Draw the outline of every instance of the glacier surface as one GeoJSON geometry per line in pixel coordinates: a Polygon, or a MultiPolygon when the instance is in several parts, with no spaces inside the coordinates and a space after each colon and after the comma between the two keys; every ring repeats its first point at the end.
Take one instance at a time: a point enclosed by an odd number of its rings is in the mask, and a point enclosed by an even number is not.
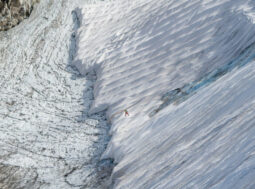
{"type": "Polygon", "coordinates": [[[254,61],[255,49],[254,0],[168,0],[142,0],[132,1],[120,0],[118,1],[101,1],[81,6],[81,11],[78,15],[81,21],[81,25],[77,33],[77,52],[73,63],[83,75],[92,72],[96,72],[97,78],[94,89],[94,100],[90,110],[90,114],[105,110],[111,125],[110,133],[112,137],[102,158],[113,158],[116,164],[111,175],[112,187],[124,189],[135,188],[143,189],[156,188],[255,188],[255,164],[255,103],[255,66],[254,61]],[[130,116],[124,116],[125,109],[129,112],[130,116]]]}
{"type": "Polygon", "coordinates": [[[88,115],[89,108],[93,99],[93,84],[96,77],[92,74],[88,77],[83,77],[71,65],[75,50],[75,35],[79,24],[76,14],[71,12],[79,5],[77,1],[59,0],[44,0],[35,6],[33,11],[29,18],[25,20],[17,26],[5,32],[0,32],[0,141],[0,189],[15,189],[19,188],[32,189],[58,189],[101,188],[104,181],[110,171],[107,160],[101,162],[100,157],[109,139],[108,132],[109,126],[105,119],[104,112],[88,115]]]}
{"type": "Polygon", "coordinates": [[[109,188],[127,189],[218,188],[255,188],[255,85],[255,19],[254,10],[255,4],[253,0],[134,0],[77,1],[61,0],[57,1],[45,0],[36,5],[30,17],[11,30],[0,33],[0,91],[1,106],[0,113],[0,189],[30,188],[55,189],[105,188],[109,184],[109,188]],[[111,123],[110,133],[111,137],[109,144],[108,128],[111,123]],[[116,167],[111,170],[111,159],[116,167]],[[126,109],[130,116],[123,115],[126,109]]]}

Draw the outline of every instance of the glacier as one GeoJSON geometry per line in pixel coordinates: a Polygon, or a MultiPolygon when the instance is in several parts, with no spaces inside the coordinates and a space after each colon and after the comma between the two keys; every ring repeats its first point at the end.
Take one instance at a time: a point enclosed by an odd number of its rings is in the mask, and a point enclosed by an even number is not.
{"type": "Polygon", "coordinates": [[[63,0],[54,1],[50,0],[44,0],[35,5],[29,18],[24,20],[17,26],[5,32],[0,32],[0,102],[1,106],[0,111],[0,189],[15,189],[19,188],[34,189],[53,189],[102,188],[106,179],[111,171],[111,160],[100,160],[100,156],[104,150],[109,139],[108,133],[109,125],[105,118],[104,112],[88,115],[89,109],[93,100],[93,85],[95,77],[92,73],[90,77],[83,77],[71,64],[75,51],[75,37],[79,22],[74,11],[80,3],[78,2],[63,0]]]}
{"type": "Polygon", "coordinates": [[[255,17],[254,12],[255,2],[251,0],[133,0],[75,0],[43,0],[35,5],[30,17],[8,31],[0,32],[0,121],[0,189],[24,188],[29,189],[66,189],[99,188],[130,189],[231,188],[255,188],[255,85],[255,17]],[[124,115],[127,110],[130,116],[124,115]]]}
{"type": "Polygon", "coordinates": [[[113,158],[115,165],[111,175],[111,187],[121,189],[137,188],[141,189],[158,188],[255,188],[255,162],[255,145],[254,141],[255,127],[254,59],[255,49],[254,1],[248,0],[196,0],[192,1],[184,0],[157,1],[153,0],[146,0],[129,1],[121,0],[117,1],[100,1],[89,4],[84,4],[79,15],[81,22],[77,37],[77,51],[73,63],[83,76],[93,71],[98,76],[93,90],[95,99],[90,110],[91,114],[105,110],[111,125],[110,133],[112,137],[102,158],[113,158]],[[125,110],[129,112],[130,116],[123,115],[125,110]]]}

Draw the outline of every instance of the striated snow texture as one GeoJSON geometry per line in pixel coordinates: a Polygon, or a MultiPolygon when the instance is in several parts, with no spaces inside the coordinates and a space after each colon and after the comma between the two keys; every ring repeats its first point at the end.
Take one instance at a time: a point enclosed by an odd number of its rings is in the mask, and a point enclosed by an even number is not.
{"type": "Polygon", "coordinates": [[[87,115],[93,98],[93,84],[96,78],[92,73],[86,78],[81,76],[78,71],[70,66],[75,50],[75,34],[79,24],[76,14],[71,12],[77,7],[77,2],[65,0],[44,0],[35,6],[31,16],[19,25],[6,32],[0,32],[0,151],[0,189],[15,189],[19,188],[30,189],[59,189],[102,188],[103,181],[107,178],[111,170],[109,166],[110,160],[100,161],[100,157],[105,148],[108,141],[108,126],[103,112],[91,115],[87,115]]]}
{"type": "Polygon", "coordinates": [[[90,113],[106,110],[107,115],[112,124],[111,131],[112,138],[104,154],[103,158],[113,158],[117,164],[114,168],[111,176],[113,188],[124,189],[137,188],[141,189],[196,188],[255,188],[255,80],[255,30],[254,1],[250,0],[140,0],[132,1],[121,0],[117,1],[105,1],[89,4],[84,4],[80,13],[81,26],[78,31],[77,53],[75,59],[74,64],[83,75],[95,71],[97,75],[97,79],[94,89],[94,101],[90,113]],[[123,112],[126,108],[131,116],[125,117],[123,112]]]}

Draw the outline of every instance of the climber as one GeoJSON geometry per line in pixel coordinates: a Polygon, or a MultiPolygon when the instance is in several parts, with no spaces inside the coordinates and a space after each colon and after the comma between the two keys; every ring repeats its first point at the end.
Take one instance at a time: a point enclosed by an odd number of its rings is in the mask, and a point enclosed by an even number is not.
{"type": "Polygon", "coordinates": [[[8,8],[9,9],[10,9],[9,4],[9,0],[3,0],[2,2],[4,3],[5,2],[8,8]]]}
{"type": "Polygon", "coordinates": [[[6,2],[7,5],[9,2],[9,0],[3,0],[3,2],[6,2]]]}
{"type": "Polygon", "coordinates": [[[126,109],[124,111],[125,115],[126,116],[124,117],[129,116],[129,114],[127,110],[126,109]]]}

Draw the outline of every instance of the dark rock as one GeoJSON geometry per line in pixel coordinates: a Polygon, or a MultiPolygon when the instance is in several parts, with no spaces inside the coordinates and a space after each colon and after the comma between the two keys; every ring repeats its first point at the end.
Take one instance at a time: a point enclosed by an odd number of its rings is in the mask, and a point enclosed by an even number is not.
{"type": "Polygon", "coordinates": [[[34,4],[40,1],[38,0],[0,0],[0,31],[8,30],[9,29],[20,23],[23,19],[27,18],[31,14],[33,7],[34,4]]]}

